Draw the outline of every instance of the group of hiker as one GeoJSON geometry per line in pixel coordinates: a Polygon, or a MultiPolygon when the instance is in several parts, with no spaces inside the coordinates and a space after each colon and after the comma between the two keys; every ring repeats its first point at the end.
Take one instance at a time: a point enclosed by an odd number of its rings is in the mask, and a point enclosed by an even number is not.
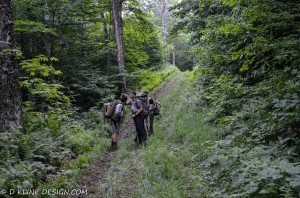
{"type": "Polygon", "coordinates": [[[132,114],[132,118],[134,122],[136,130],[136,135],[134,140],[137,144],[141,144],[145,142],[150,135],[153,134],[153,130],[154,116],[159,115],[160,107],[160,103],[155,99],[148,96],[148,91],[144,91],[138,95],[135,91],[129,92],[130,101],[127,101],[128,99],[127,95],[123,94],[121,95],[120,100],[108,103],[105,103],[102,110],[105,118],[108,118],[111,122],[111,130],[112,138],[111,149],[116,151],[117,147],[118,135],[120,132],[121,124],[123,120],[124,114],[125,105],[130,105],[131,112],[132,114]]]}

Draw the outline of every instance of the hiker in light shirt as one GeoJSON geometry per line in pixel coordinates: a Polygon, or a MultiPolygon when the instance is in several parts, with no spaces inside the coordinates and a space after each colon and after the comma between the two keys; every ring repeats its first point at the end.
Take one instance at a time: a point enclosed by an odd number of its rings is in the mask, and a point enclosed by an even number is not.
{"type": "Polygon", "coordinates": [[[112,137],[111,150],[116,150],[117,148],[118,135],[120,131],[121,124],[124,112],[124,105],[126,104],[127,100],[127,96],[123,95],[122,94],[120,100],[118,103],[111,118],[111,127],[112,137]]]}
{"type": "Polygon", "coordinates": [[[146,91],[143,92],[146,94],[147,94],[147,99],[149,107],[148,118],[148,122],[147,120],[148,126],[148,135],[149,135],[153,134],[153,130],[154,116],[154,110],[156,106],[155,105],[153,98],[148,97],[148,92],[146,91]]]}

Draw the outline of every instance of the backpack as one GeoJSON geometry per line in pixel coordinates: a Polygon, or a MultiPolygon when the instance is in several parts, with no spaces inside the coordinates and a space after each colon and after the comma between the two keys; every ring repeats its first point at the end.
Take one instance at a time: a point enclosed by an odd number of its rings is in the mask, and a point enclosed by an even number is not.
{"type": "Polygon", "coordinates": [[[141,101],[143,109],[142,115],[144,116],[148,116],[149,112],[149,108],[148,101],[146,100],[141,96],[137,96],[137,98],[141,101]]]}
{"type": "Polygon", "coordinates": [[[101,110],[103,114],[104,118],[112,118],[114,114],[115,109],[117,105],[118,103],[119,105],[119,101],[112,101],[114,102],[104,103],[104,104],[101,110]]]}
{"type": "Polygon", "coordinates": [[[153,98],[151,98],[149,96],[147,103],[147,107],[149,110],[150,101],[149,103],[150,99],[154,100],[153,101],[154,109],[153,108],[154,112],[155,117],[156,115],[160,115],[160,112],[161,106],[160,102],[153,98]]]}
{"type": "Polygon", "coordinates": [[[160,115],[160,111],[161,107],[160,101],[159,103],[156,99],[153,99],[154,105],[154,115],[157,116],[155,115],[160,115]]]}
{"type": "Polygon", "coordinates": [[[154,115],[157,116],[155,115],[160,115],[161,104],[156,99],[148,97],[148,100],[144,100],[142,96],[137,96],[137,97],[142,103],[143,109],[143,113],[141,113],[145,116],[148,116],[149,112],[149,100],[151,99],[153,100],[154,110],[154,115]]]}

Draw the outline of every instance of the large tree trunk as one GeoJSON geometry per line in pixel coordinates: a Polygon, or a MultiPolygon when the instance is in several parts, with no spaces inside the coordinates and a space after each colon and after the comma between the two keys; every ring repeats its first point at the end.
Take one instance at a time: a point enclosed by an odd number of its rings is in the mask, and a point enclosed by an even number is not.
{"type": "Polygon", "coordinates": [[[122,14],[122,6],[123,0],[112,0],[112,9],[114,21],[115,33],[117,46],[118,50],[117,55],[117,59],[119,71],[121,75],[121,87],[123,94],[126,90],[126,79],[125,74],[124,55],[124,40],[123,33],[122,14]]]}
{"type": "Polygon", "coordinates": [[[15,37],[13,27],[13,18],[11,0],[1,0],[0,9],[0,73],[0,127],[5,130],[16,129],[21,128],[21,97],[19,84],[18,67],[16,59],[16,55],[15,48],[16,46],[15,41],[15,37]]]}
{"type": "Polygon", "coordinates": [[[166,42],[167,42],[168,28],[168,12],[169,14],[168,9],[168,0],[163,0],[163,4],[161,16],[162,23],[163,33],[163,41],[166,42]]]}
{"type": "Polygon", "coordinates": [[[156,7],[157,11],[160,16],[162,25],[162,37],[165,47],[165,49],[167,49],[164,56],[164,63],[168,64],[169,62],[169,52],[167,48],[167,43],[168,31],[169,23],[168,25],[169,9],[168,11],[169,7],[168,0],[162,0],[162,2],[156,0],[155,3],[156,3],[156,7]]]}

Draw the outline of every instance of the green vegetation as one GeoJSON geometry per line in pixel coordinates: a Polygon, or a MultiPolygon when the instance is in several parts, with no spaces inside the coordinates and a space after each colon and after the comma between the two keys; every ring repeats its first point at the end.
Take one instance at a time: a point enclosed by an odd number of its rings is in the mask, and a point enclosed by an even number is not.
{"type": "MultiPolygon", "coordinates": [[[[35,189],[40,188],[51,189],[55,189],[74,187],[83,170],[93,163],[100,159],[102,155],[106,152],[110,142],[107,124],[100,113],[100,107],[93,107],[88,112],[79,113],[70,104],[71,98],[64,94],[63,90],[65,89],[55,77],[62,74],[61,70],[56,70],[51,66],[47,65],[49,59],[43,56],[39,56],[32,59],[23,61],[20,64],[22,71],[21,85],[26,99],[23,105],[23,119],[24,131],[4,132],[0,133],[1,156],[0,165],[1,170],[0,175],[0,189],[35,189]]],[[[142,81],[136,83],[139,87],[152,89],[160,84],[163,80],[178,70],[170,66],[158,71],[155,71],[155,75],[149,75],[148,80],[141,83],[142,81]],[[155,84],[145,84],[151,81],[156,82],[155,84]]],[[[56,59],[51,57],[51,61],[59,61],[56,59]]]]}
{"type": "Polygon", "coordinates": [[[161,70],[150,69],[146,70],[140,70],[134,73],[131,78],[132,84],[128,84],[135,90],[146,90],[151,91],[163,82],[169,77],[171,76],[179,70],[176,67],[168,65],[164,65],[161,70]]]}
{"type": "MultiPolygon", "coordinates": [[[[106,150],[110,142],[107,123],[105,123],[99,111],[101,104],[118,96],[120,83],[116,57],[116,44],[109,15],[111,11],[110,1],[97,1],[93,0],[78,2],[56,1],[39,1],[15,0],[14,5],[16,40],[18,45],[18,57],[20,68],[20,82],[23,100],[23,132],[0,133],[1,153],[2,157],[0,161],[0,189],[34,189],[44,187],[58,188],[74,186],[83,169],[99,159],[106,150]]],[[[128,79],[128,90],[152,90],[177,71],[175,67],[167,65],[162,66],[162,52],[161,41],[158,31],[144,12],[140,10],[139,5],[136,1],[129,1],[126,13],[131,13],[124,20],[124,32],[126,67],[128,79]]]]}
{"type": "MultiPolygon", "coordinates": [[[[60,61],[49,61],[54,68],[63,72],[59,79],[62,85],[66,87],[64,93],[69,96],[73,96],[74,100],[71,102],[83,111],[100,104],[119,95],[120,91],[120,73],[117,66],[117,53],[114,29],[111,16],[112,9],[110,0],[105,0],[101,1],[95,0],[79,1],[73,2],[63,1],[17,0],[13,1],[14,5],[16,40],[24,60],[30,59],[42,55],[47,58],[55,57],[60,61]]],[[[135,78],[141,69],[148,69],[152,71],[160,71],[162,64],[162,42],[158,30],[145,12],[141,10],[140,4],[136,0],[131,0],[124,3],[124,15],[126,15],[123,20],[125,55],[125,67],[128,84],[133,85],[138,81],[135,78]]],[[[128,89],[136,88],[128,86],[128,89]]]]}
{"type": "Polygon", "coordinates": [[[1,184],[1,189],[28,189],[40,187],[46,183],[51,183],[55,182],[52,187],[68,187],[74,183],[74,179],[81,171],[81,169],[86,167],[92,162],[98,159],[105,150],[109,143],[104,126],[103,120],[98,116],[99,112],[94,110],[82,116],[82,122],[78,122],[68,117],[65,113],[59,112],[46,114],[35,112],[31,112],[26,115],[25,125],[26,127],[26,133],[15,132],[11,133],[1,133],[1,184]],[[93,127],[89,126],[87,127],[84,122],[87,122],[88,118],[94,112],[93,121],[98,124],[93,127]],[[97,117],[94,117],[96,113],[97,117]]]}
{"type": "Polygon", "coordinates": [[[131,197],[181,197],[195,195],[190,193],[194,186],[192,178],[196,178],[199,171],[196,171],[192,168],[198,163],[196,159],[207,154],[204,148],[208,141],[212,141],[218,139],[222,128],[209,126],[204,123],[205,112],[200,107],[195,104],[196,99],[193,95],[193,89],[191,86],[191,77],[192,73],[178,74],[173,78],[177,79],[177,82],[172,81],[168,86],[173,83],[166,94],[168,94],[162,100],[162,117],[156,118],[154,135],[150,137],[146,145],[137,149],[133,144],[132,138],[122,141],[116,155],[111,163],[111,166],[105,175],[105,180],[99,181],[100,183],[95,185],[93,189],[97,194],[104,194],[108,197],[121,197],[130,194],[131,197]]]}
{"type": "MultiPolygon", "coordinates": [[[[74,186],[83,170],[102,156],[110,142],[107,123],[105,123],[99,111],[103,102],[119,97],[120,93],[120,72],[117,66],[117,44],[115,32],[111,17],[112,9],[110,0],[65,1],[15,0],[13,4],[15,38],[17,42],[17,58],[20,68],[19,74],[22,99],[22,122],[23,127],[22,131],[4,132],[0,133],[1,158],[0,163],[0,189],[34,189],[42,187],[55,188],[69,187],[74,186]]],[[[159,30],[135,0],[124,2],[123,21],[125,52],[125,62],[128,90],[152,90],[177,71],[176,67],[162,64],[162,43],[159,30]]]]}
{"type": "MultiPolygon", "coordinates": [[[[289,108],[284,105],[292,105],[296,103],[286,104],[278,101],[279,92],[274,91],[274,86],[283,79],[280,75],[259,83],[254,86],[248,86],[241,83],[237,83],[235,78],[230,79],[223,75],[211,78],[212,71],[205,69],[200,69],[195,72],[197,79],[210,79],[209,86],[203,81],[199,89],[202,93],[199,94],[199,103],[207,107],[210,111],[206,118],[207,122],[226,125],[227,129],[222,131],[222,140],[214,142],[210,142],[207,148],[208,152],[207,159],[199,159],[199,169],[207,169],[201,172],[201,178],[206,178],[207,182],[199,183],[200,189],[203,196],[221,196],[221,194],[241,197],[246,196],[250,196],[265,197],[270,196],[295,197],[299,192],[298,186],[300,169],[298,152],[299,138],[294,127],[298,119],[289,119],[297,114],[287,112],[292,111],[298,111],[294,108],[289,108]],[[282,108],[277,103],[283,104],[282,108]]],[[[293,101],[298,100],[293,97],[293,101]]]]}
{"type": "Polygon", "coordinates": [[[131,140],[122,141],[102,184],[93,186],[93,192],[111,197],[296,197],[300,195],[300,47],[300,0],[128,0],[124,1],[108,0],[63,1],[55,0],[5,0],[0,8],[0,27],[6,27],[0,30],[0,83],[1,87],[0,108],[0,189],[70,188],[75,186],[83,170],[101,158],[110,142],[108,128],[99,111],[103,103],[119,97],[122,91],[141,90],[153,91],[169,79],[168,89],[162,90],[162,117],[156,117],[154,135],[150,137],[145,146],[135,148],[131,140]],[[117,10],[113,5],[121,5],[117,10]],[[11,27],[12,13],[14,17],[11,27]]]}
{"type": "Polygon", "coordinates": [[[136,197],[182,197],[189,196],[190,181],[189,176],[191,176],[191,165],[195,156],[201,155],[200,151],[206,141],[211,141],[217,139],[219,128],[210,127],[205,125],[203,120],[205,115],[195,104],[195,99],[192,95],[189,79],[190,74],[186,74],[181,78],[182,82],[175,86],[169,95],[163,99],[162,104],[163,117],[155,123],[155,134],[151,137],[143,151],[140,152],[140,158],[143,162],[143,169],[140,173],[137,184],[136,197]]]}
{"type": "MultiPolygon", "coordinates": [[[[1,180],[0,185],[1,189],[35,189],[45,185],[50,185],[54,188],[68,187],[73,185],[77,176],[81,173],[81,169],[85,168],[100,157],[106,150],[106,148],[109,144],[105,124],[97,108],[93,108],[88,112],[80,114],[80,119],[75,117],[79,114],[70,107],[70,98],[61,91],[64,87],[55,80],[55,75],[60,75],[61,72],[46,64],[48,58],[41,56],[29,60],[23,61],[20,64],[24,72],[21,81],[23,92],[29,94],[24,96],[28,97],[23,106],[23,121],[24,131],[0,132],[1,151],[0,153],[2,157],[0,163],[1,170],[0,175],[1,180]]],[[[54,57],[50,61],[58,61],[54,57]]]]}
{"type": "Polygon", "coordinates": [[[206,149],[207,153],[205,157],[195,158],[198,162],[196,169],[200,170],[197,179],[195,193],[205,197],[297,197],[300,191],[299,140],[300,113],[299,74],[300,55],[299,50],[299,2],[275,0],[269,1],[241,1],[237,0],[229,1],[220,0],[216,1],[203,0],[197,1],[183,1],[173,8],[176,12],[176,16],[180,17],[176,27],[178,31],[183,30],[193,33],[193,42],[198,51],[199,59],[194,74],[194,93],[197,97],[197,103],[207,110],[204,122],[216,125],[224,125],[225,129],[220,131],[221,140],[207,143],[206,149]],[[194,15],[191,21],[189,15],[194,15]]]}

